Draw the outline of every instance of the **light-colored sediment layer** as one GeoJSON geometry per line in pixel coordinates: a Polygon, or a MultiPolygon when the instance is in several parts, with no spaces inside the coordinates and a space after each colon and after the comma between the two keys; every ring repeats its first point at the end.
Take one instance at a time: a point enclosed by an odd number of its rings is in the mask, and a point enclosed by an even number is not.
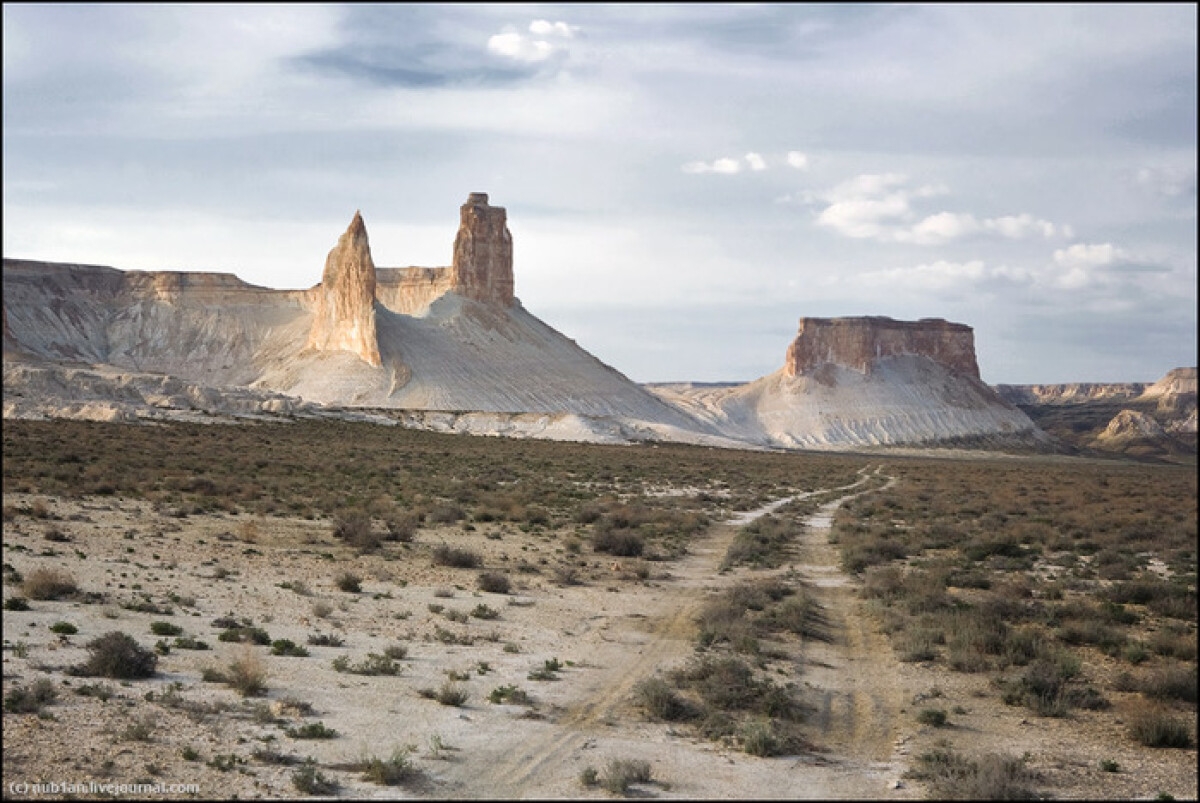
{"type": "Polygon", "coordinates": [[[729,435],[757,443],[788,448],[825,449],[884,446],[992,436],[1038,443],[1045,438],[1022,412],[999,401],[987,386],[922,357],[907,355],[878,360],[869,374],[827,363],[817,374],[789,376],[783,370],[741,387],[655,387],[656,392],[729,435]]]}

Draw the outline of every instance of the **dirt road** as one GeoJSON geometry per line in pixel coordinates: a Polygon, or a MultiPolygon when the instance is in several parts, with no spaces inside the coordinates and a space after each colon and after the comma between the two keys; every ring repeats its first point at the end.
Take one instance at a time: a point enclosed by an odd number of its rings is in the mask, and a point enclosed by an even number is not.
{"type": "Polygon", "coordinates": [[[706,790],[687,779],[713,775],[713,765],[719,763],[731,783],[745,786],[745,797],[905,797],[905,791],[890,788],[902,772],[892,752],[899,729],[898,711],[907,692],[893,684],[891,649],[865,617],[845,575],[840,571],[836,549],[827,542],[832,512],[878,477],[878,469],[849,486],[812,492],[846,491],[808,518],[792,567],[815,586],[830,625],[830,641],[806,646],[802,678],[805,701],[815,706],[810,728],[813,741],[829,749],[816,755],[770,759],[753,758],[697,739],[681,737],[669,726],[647,722],[631,704],[635,685],[665,668],[680,664],[694,652],[695,618],[713,591],[767,572],[718,571],[738,527],[799,497],[790,498],[710,528],[681,561],[671,565],[669,581],[657,584],[621,614],[594,617],[587,638],[588,671],[580,673],[571,692],[574,701],[517,744],[496,752],[484,773],[455,785],[456,797],[520,797],[577,796],[586,792],[577,779],[586,765],[602,770],[609,757],[643,758],[652,761],[655,776],[668,784],[654,791],[662,797],[728,796],[726,784],[706,790]],[[687,768],[704,765],[703,775],[687,768]]]}

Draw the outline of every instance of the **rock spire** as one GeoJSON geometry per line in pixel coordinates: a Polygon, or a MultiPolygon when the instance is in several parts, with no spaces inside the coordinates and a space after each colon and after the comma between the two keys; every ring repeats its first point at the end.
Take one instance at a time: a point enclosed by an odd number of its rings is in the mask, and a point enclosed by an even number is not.
{"type": "Polygon", "coordinates": [[[459,294],[475,300],[507,307],[513,303],[514,289],[511,235],[506,225],[506,210],[502,207],[489,206],[487,193],[471,193],[460,209],[461,222],[454,244],[452,268],[452,287],[459,294]]]}
{"type": "Polygon", "coordinates": [[[328,255],[321,284],[316,288],[316,300],[314,321],[306,344],[308,348],[324,351],[349,351],[373,366],[380,366],[381,361],[376,333],[375,303],[376,283],[375,267],[371,256],[366,228],[360,213],[356,213],[348,228],[328,255]]]}

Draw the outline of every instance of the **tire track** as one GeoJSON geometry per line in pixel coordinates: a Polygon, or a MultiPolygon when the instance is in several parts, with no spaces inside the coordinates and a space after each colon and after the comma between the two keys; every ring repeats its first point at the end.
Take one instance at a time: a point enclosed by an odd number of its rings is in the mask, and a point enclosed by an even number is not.
{"type": "MultiPolygon", "coordinates": [[[[662,666],[683,661],[694,653],[695,622],[712,589],[731,585],[741,579],[736,572],[717,573],[725,554],[741,526],[790,502],[832,491],[853,491],[879,476],[880,466],[871,472],[864,468],[855,482],[835,488],[820,489],[786,498],[728,522],[714,524],[681,561],[672,567],[672,587],[662,589],[650,605],[646,618],[614,620],[608,627],[615,631],[611,637],[603,637],[588,661],[600,671],[588,681],[590,692],[535,735],[498,758],[484,783],[487,797],[512,798],[535,794],[548,786],[554,774],[561,775],[571,755],[590,746],[610,721],[631,719],[633,691],[637,683],[654,675],[662,666]]],[[[866,489],[831,500],[806,520],[804,543],[808,543],[810,529],[827,540],[827,526],[822,530],[819,522],[828,520],[836,508],[866,489]]],[[[865,712],[848,718],[864,725],[861,738],[852,739],[855,745],[871,740],[871,724],[878,719],[865,712]]],[[[864,697],[855,704],[873,706],[871,697],[864,697]]]]}

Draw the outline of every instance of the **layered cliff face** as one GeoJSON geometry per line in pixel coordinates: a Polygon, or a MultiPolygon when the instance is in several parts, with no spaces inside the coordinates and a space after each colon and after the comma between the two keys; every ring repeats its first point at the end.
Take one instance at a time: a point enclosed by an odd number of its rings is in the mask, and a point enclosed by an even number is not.
{"type": "Polygon", "coordinates": [[[376,268],[376,300],[390,311],[405,315],[421,315],[426,313],[432,303],[454,289],[450,268],[409,267],[405,268],[376,268]]]}
{"type": "Polygon", "coordinates": [[[467,202],[460,207],[460,224],[454,244],[452,269],[452,286],[455,292],[467,298],[506,307],[513,303],[514,294],[512,238],[506,224],[506,209],[489,206],[487,193],[471,193],[467,202]]]}
{"type": "Polygon", "coordinates": [[[314,291],[316,297],[313,321],[305,348],[321,351],[345,351],[357,356],[369,365],[377,367],[382,363],[377,340],[375,311],[376,277],[365,226],[360,214],[356,212],[351,224],[328,255],[321,284],[314,291]]]}
{"type": "Polygon", "coordinates": [[[1148,387],[1143,383],[1065,383],[1060,384],[1011,385],[999,384],[994,388],[1001,397],[1014,404],[1072,405],[1101,401],[1111,401],[1137,398],[1148,387]]]}
{"type": "Polygon", "coordinates": [[[823,365],[832,364],[869,374],[880,359],[905,355],[920,356],[941,364],[953,373],[979,379],[979,372],[974,351],[973,330],[968,326],[939,319],[923,319],[915,322],[873,316],[836,318],[801,318],[796,338],[788,348],[783,370],[787,377],[817,373],[823,365]]]}

